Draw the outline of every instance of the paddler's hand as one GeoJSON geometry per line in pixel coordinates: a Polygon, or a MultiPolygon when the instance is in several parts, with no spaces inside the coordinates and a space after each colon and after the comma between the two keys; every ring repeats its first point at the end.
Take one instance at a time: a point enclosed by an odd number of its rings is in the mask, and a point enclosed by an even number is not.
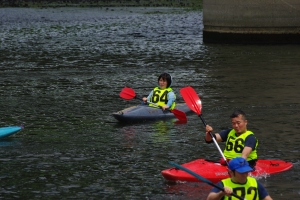
{"type": "Polygon", "coordinates": [[[142,99],[144,103],[147,103],[147,97],[143,97],[142,99]]]}
{"type": "Polygon", "coordinates": [[[213,130],[213,128],[211,126],[207,125],[206,126],[206,133],[212,132],[213,130]]]}
{"type": "Polygon", "coordinates": [[[230,196],[231,196],[232,192],[233,192],[232,188],[225,186],[224,187],[224,191],[225,195],[230,196]]]}
{"type": "Polygon", "coordinates": [[[207,143],[211,143],[209,142],[213,140],[212,139],[210,132],[214,131],[213,130],[213,128],[211,126],[207,125],[206,125],[205,129],[206,128],[205,140],[207,143]]]}
{"type": "Polygon", "coordinates": [[[162,105],[162,110],[170,109],[169,108],[169,106],[168,105],[164,105],[163,107],[162,105]]]}

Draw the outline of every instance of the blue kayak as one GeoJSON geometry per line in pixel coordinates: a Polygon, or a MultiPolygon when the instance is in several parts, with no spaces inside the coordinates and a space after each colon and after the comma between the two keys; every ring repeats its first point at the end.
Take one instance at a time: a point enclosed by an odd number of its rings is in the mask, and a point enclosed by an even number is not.
{"type": "Polygon", "coordinates": [[[18,132],[24,128],[21,126],[10,126],[8,127],[1,127],[0,130],[0,139],[7,137],[18,132]]]}
{"type": "MultiPolygon", "coordinates": [[[[138,106],[133,106],[117,112],[113,113],[112,114],[114,118],[121,122],[133,123],[140,122],[169,119],[176,118],[174,114],[168,110],[163,111],[161,108],[158,108],[145,105],[136,105],[138,106]]],[[[177,103],[175,109],[176,109],[181,111],[185,113],[187,113],[191,112],[191,111],[188,106],[184,103],[177,103]]]]}

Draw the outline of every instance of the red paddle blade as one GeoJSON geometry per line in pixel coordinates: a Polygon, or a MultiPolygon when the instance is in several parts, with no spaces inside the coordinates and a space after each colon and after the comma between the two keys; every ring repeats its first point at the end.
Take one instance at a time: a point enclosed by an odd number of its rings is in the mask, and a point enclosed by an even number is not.
{"type": "Polygon", "coordinates": [[[201,115],[202,104],[200,99],[196,92],[195,91],[192,87],[189,86],[181,89],[180,88],[180,92],[184,100],[190,109],[199,115],[201,115]]]}
{"type": "Polygon", "coordinates": [[[175,109],[169,111],[172,112],[178,120],[183,121],[187,121],[187,119],[186,114],[182,111],[175,109]]]}
{"type": "Polygon", "coordinates": [[[124,99],[128,100],[132,99],[136,97],[135,91],[131,88],[127,87],[124,87],[120,93],[120,97],[124,99]]]}

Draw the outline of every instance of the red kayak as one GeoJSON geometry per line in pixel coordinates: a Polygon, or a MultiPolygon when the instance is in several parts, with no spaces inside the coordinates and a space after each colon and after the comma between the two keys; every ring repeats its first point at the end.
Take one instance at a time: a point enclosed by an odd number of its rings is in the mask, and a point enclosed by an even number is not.
{"type": "MultiPolygon", "coordinates": [[[[217,162],[214,162],[203,159],[198,159],[181,165],[184,167],[209,180],[215,184],[223,179],[230,177],[228,175],[227,166],[224,166],[217,162]]],[[[270,174],[273,174],[285,171],[291,168],[293,165],[293,163],[280,160],[258,160],[255,167],[256,170],[253,172],[251,172],[251,176],[258,177],[264,177],[270,174]]],[[[200,182],[200,180],[186,172],[174,167],[169,169],[164,170],[161,172],[163,176],[166,180],[173,181],[181,181],[196,182],[200,182]]]]}

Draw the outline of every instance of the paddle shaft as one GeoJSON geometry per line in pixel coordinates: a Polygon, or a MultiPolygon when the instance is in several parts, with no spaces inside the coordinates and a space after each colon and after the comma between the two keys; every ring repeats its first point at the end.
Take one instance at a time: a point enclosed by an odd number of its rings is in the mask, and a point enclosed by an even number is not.
{"type": "MultiPolygon", "coordinates": [[[[139,97],[135,94],[135,92],[132,88],[126,87],[124,88],[123,89],[120,94],[121,97],[126,99],[128,100],[133,98],[143,101],[143,99],[139,97]]],[[[161,108],[163,107],[155,103],[151,102],[147,100],[147,103],[149,103],[161,108]]]]}
{"type": "MultiPolygon", "coordinates": [[[[148,101],[146,102],[154,105],[160,108],[161,108],[161,106],[155,103],[148,101]]],[[[143,101],[143,99],[139,97],[135,96],[136,99],[143,101]]],[[[169,110],[169,109],[168,108],[168,110],[169,110]]]]}
{"type": "MultiPolygon", "coordinates": [[[[173,162],[169,161],[169,165],[170,164],[176,167],[177,168],[182,170],[192,175],[202,181],[214,187],[215,187],[224,192],[224,188],[217,185],[213,183],[207,179],[186,168],[180,165],[173,162]]],[[[238,194],[232,193],[231,195],[241,200],[246,200],[240,196],[236,195],[238,194]]]]}
{"type": "MultiPolygon", "coordinates": [[[[122,98],[128,99],[126,100],[134,98],[142,101],[144,100],[142,98],[137,96],[135,93],[135,92],[132,88],[126,87],[121,91],[120,97],[121,96],[122,98]],[[123,96],[124,95],[126,95],[126,98],[123,96]],[[122,93],[123,95],[121,95],[122,93]]],[[[161,108],[162,106],[159,105],[155,103],[148,101],[146,102],[149,103],[161,108]]]]}
{"type": "MultiPolygon", "coordinates": [[[[161,108],[163,107],[157,104],[149,101],[146,102],[154,105],[160,108],[161,108]]],[[[143,99],[139,97],[138,98],[135,94],[134,98],[139,100],[143,101],[143,99]]],[[[171,112],[173,112],[171,110],[167,109],[168,110],[171,112]]]]}
{"type": "MultiPolygon", "coordinates": [[[[212,139],[218,150],[225,162],[226,162],[227,166],[229,165],[226,158],[223,153],[218,144],[215,138],[211,132],[209,132],[210,135],[212,139]]],[[[202,116],[202,114],[199,115],[199,116],[205,127],[206,127],[207,124],[202,116]]]]}
{"type": "MultiPolygon", "coordinates": [[[[195,91],[192,87],[188,86],[188,87],[183,88],[180,90],[180,94],[181,92],[183,98],[191,110],[193,110],[200,118],[205,126],[207,125],[201,114],[202,105],[201,101],[199,97],[195,91]]],[[[222,157],[228,166],[228,163],[225,157],[216,140],[213,136],[211,132],[209,132],[210,135],[215,145],[218,149],[222,157]]]]}
{"type": "MultiPolygon", "coordinates": [[[[123,88],[120,94],[120,97],[125,99],[128,100],[132,99],[133,98],[141,100],[144,100],[141,98],[137,97],[134,90],[132,88],[126,87],[124,88],[123,88]]],[[[169,110],[171,109],[165,109],[172,113],[174,114],[174,115],[179,121],[186,122],[187,120],[186,114],[182,111],[175,109],[169,110]]],[[[163,107],[159,105],[149,101],[146,102],[152,104],[157,107],[161,108],[163,107]]]]}

